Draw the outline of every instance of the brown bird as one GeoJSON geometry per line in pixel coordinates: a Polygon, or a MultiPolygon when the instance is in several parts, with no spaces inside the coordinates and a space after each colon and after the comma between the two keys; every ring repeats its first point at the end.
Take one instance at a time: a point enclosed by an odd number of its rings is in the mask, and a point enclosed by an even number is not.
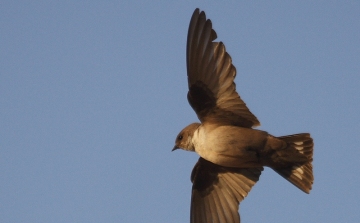
{"type": "Polygon", "coordinates": [[[270,167],[291,183],[306,193],[310,192],[313,182],[312,164],[313,148],[313,141],[310,134],[306,133],[277,137],[271,135],[264,131],[251,128],[260,125],[259,121],[249,110],[236,91],[234,81],[236,70],[232,63],[231,58],[222,42],[213,42],[217,37],[210,20],[206,18],[205,13],[196,9],[193,14],[189,25],[186,58],[189,91],[187,97],[190,104],[195,111],[201,123],[193,123],[184,128],[177,136],[173,150],[180,149],[197,152],[201,156],[192,171],[191,180],[193,184],[192,190],[190,223],[221,223],[228,222],[235,223],[240,222],[240,217],[238,212],[239,204],[247,195],[253,186],[258,180],[264,165],[270,167]]]}

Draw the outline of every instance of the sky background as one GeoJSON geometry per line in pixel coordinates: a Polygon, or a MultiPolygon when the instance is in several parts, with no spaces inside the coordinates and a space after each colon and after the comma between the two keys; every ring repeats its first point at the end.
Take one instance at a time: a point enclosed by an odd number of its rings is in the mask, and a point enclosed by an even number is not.
{"type": "Polygon", "coordinates": [[[8,223],[31,222],[41,223],[86,222],[141,222],[156,223],[167,222],[178,223],[189,222],[191,186],[190,173],[198,158],[198,154],[182,151],[171,152],[176,135],[184,126],[199,120],[186,100],[187,86],[185,51],[188,24],[195,8],[200,7],[213,22],[219,41],[223,41],[237,69],[237,91],[262,124],[259,128],[277,136],[310,131],[315,143],[313,161],[315,181],[310,195],[305,194],[268,168],[262,173],[259,181],[240,206],[242,222],[302,222],[360,222],[360,216],[360,161],[360,1],[228,1],[224,3],[217,1],[115,1],[12,1],[4,0],[0,4],[0,222],[8,223]]]}

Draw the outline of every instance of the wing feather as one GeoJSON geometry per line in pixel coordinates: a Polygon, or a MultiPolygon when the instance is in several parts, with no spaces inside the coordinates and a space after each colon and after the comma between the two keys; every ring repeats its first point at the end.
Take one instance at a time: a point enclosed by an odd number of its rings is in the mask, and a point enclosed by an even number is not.
{"type": "Polygon", "coordinates": [[[258,180],[263,168],[252,168],[248,169],[236,168],[227,168],[212,163],[200,157],[192,172],[191,179],[193,183],[191,205],[191,216],[190,214],[191,223],[201,223],[205,222],[220,223],[226,222],[239,223],[240,221],[240,217],[238,211],[240,202],[245,198],[252,187],[258,180]]]}
{"type": "Polygon", "coordinates": [[[188,83],[189,89],[188,96],[188,100],[190,104],[195,111],[201,122],[213,122],[220,124],[234,125],[244,127],[251,127],[260,125],[259,121],[249,110],[236,91],[236,87],[234,80],[236,74],[236,70],[232,63],[231,57],[226,51],[225,45],[221,42],[212,42],[217,38],[217,34],[212,28],[212,24],[211,20],[207,19],[204,12],[197,9],[194,12],[189,25],[187,44],[187,63],[188,83]]]}

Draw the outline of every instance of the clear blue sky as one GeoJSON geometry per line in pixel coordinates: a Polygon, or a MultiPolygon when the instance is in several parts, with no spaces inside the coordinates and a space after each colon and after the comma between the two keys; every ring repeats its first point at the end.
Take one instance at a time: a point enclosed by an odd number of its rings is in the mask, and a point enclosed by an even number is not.
{"type": "Polygon", "coordinates": [[[187,88],[185,50],[188,25],[194,9],[199,6],[212,21],[219,40],[223,41],[237,69],[237,91],[262,124],[259,128],[277,136],[309,131],[315,140],[314,167],[315,181],[310,195],[305,194],[268,168],[264,171],[259,181],[240,206],[242,222],[299,222],[360,222],[359,160],[360,154],[360,1],[303,1],[299,2],[273,1],[229,1],[225,3],[205,1],[136,1],[56,1],[2,1],[0,9],[0,221],[8,223],[29,222],[43,223],[84,222],[140,222],[157,223],[166,222],[179,223],[188,222],[191,190],[190,173],[198,158],[197,154],[183,151],[170,152],[177,134],[183,127],[198,119],[186,100],[187,88]]]}

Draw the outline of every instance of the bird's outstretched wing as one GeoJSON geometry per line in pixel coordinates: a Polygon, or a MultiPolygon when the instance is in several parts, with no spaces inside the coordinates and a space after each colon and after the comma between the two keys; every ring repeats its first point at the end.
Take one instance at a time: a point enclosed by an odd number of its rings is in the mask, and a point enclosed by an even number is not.
{"type": "Polygon", "coordinates": [[[206,222],[221,223],[225,222],[240,223],[240,217],[238,211],[240,202],[245,198],[252,187],[259,179],[259,177],[263,168],[229,168],[220,166],[212,163],[200,157],[192,172],[191,176],[191,180],[193,183],[191,203],[191,208],[190,223],[202,223],[206,222]]]}
{"type": "Polygon", "coordinates": [[[221,42],[213,42],[217,37],[216,33],[212,28],[212,24],[203,11],[199,13],[199,9],[196,9],[193,14],[189,26],[187,42],[187,69],[189,90],[188,95],[188,100],[190,104],[195,111],[198,117],[202,123],[207,122],[245,127],[251,127],[260,125],[258,120],[249,110],[236,91],[234,80],[236,74],[236,70],[232,63],[231,57],[226,51],[224,44],[221,42]]]}

